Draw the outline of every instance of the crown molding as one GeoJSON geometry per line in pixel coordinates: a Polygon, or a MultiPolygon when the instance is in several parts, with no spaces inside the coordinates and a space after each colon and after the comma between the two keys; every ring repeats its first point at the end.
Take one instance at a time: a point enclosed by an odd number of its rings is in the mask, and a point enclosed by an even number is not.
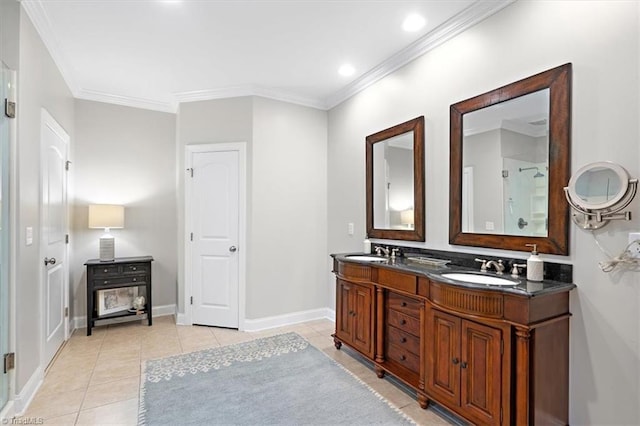
{"type": "Polygon", "coordinates": [[[76,80],[63,54],[44,8],[42,0],[19,0],[30,18],[74,97],[83,99],[166,112],[176,113],[179,102],[189,102],[247,96],[258,96],[328,111],[396,70],[511,4],[517,0],[479,0],[446,22],[369,71],[342,89],[323,99],[301,96],[283,90],[249,85],[174,93],[172,101],[168,102],[119,95],[79,88],[76,80]]]}
{"type": "Polygon", "coordinates": [[[20,3],[26,12],[34,26],[41,39],[59,70],[63,79],[74,96],[77,96],[78,89],[76,81],[67,60],[59,47],[59,42],[53,30],[48,16],[44,8],[41,0],[20,0],[20,3]]]}
{"type": "Polygon", "coordinates": [[[77,99],[81,99],[107,103],[162,112],[173,113],[175,114],[177,110],[177,103],[162,102],[154,100],[118,95],[86,89],[80,89],[75,96],[77,99]]]}
{"type": "Polygon", "coordinates": [[[319,99],[310,97],[299,96],[290,92],[265,87],[248,85],[242,85],[216,89],[202,90],[174,93],[173,95],[177,103],[221,99],[248,96],[257,96],[323,110],[328,110],[326,104],[319,99]]]}
{"type": "Polygon", "coordinates": [[[481,0],[476,2],[432,31],[381,63],[342,89],[325,99],[326,109],[331,109],[393,72],[443,43],[468,29],[511,4],[517,0],[481,0]]]}

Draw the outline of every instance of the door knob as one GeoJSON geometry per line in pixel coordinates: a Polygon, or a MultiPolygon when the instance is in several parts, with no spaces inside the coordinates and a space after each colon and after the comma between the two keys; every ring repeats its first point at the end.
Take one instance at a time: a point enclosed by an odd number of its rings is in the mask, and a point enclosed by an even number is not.
{"type": "Polygon", "coordinates": [[[232,253],[237,251],[237,247],[235,246],[231,246],[230,248],[229,246],[229,251],[232,252],[232,253]]]}
{"type": "Polygon", "coordinates": [[[49,258],[45,257],[44,260],[44,265],[46,266],[50,264],[52,265],[56,263],[56,259],[52,257],[53,258],[49,258]]]}

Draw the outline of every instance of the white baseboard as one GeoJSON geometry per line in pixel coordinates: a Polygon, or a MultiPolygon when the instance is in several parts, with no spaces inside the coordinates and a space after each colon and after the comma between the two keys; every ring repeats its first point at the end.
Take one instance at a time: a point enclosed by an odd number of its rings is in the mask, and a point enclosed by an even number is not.
{"type": "Polygon", "coordinates": [[[44,378],[44,371],[39,367],[32,375],[19,394],[17,394],[13,402],[14,415],[18,416],[23,415],[29,405],[43,382],[44,378]]]}
{"type": "Polygon", "coordinates": [[[328,308],[321,308],[312,310],[297,312],[281,315],[256,319],[245,319],[244,324],[244,331],[253,332],[290,325],[321,319],[329,319],[333,320],[335,317],[335,312],[328,308]]]}
{"type": "Polygon", "coordinates": [[[0,422],[3,424],[10,424],[10,419],[11,419],[16,416],[14,402],[15,401],[11,400],[6,403],[4,408],[0,411],[0,422]]]}
{"type": "Polygon", "coordinates": [[[192,325],[192,324],[187,314],[183,313],[177,313],[176,316],[176,324],[179,325],[192,325]]]}
{"type": "MultiPolygon", "coordinates": [[[[171,304],[167,305],[155,306],[153,308],[153,317],[165,316],[170,315],[176,315],[176,304],[171,304]]],[[[86,316],[73,317],[74,330],[77,329],[86,327],[87,323],[86,316]]]]}

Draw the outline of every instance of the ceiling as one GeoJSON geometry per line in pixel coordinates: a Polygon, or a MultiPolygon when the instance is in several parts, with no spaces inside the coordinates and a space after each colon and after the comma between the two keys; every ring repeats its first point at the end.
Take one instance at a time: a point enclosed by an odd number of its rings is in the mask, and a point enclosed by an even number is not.
{"type": "Polygon", "coordinates": [[[22,5],[30,17],[75,97],[175,113],[179,102],[252,95],[258,95],[322,109],[331,108],[408,62],[508,5],[514,0],[434,0],[428,1],[368,0],[81,0],[22,0],[22,5]],[[401,23],[409,13],[416,13],[426,18],[426,25],[418,32],[405,32],[401,23]],[[355,67],[355,73],[348,78],[338,74],[337,69],[346,62],[355,67]]]}

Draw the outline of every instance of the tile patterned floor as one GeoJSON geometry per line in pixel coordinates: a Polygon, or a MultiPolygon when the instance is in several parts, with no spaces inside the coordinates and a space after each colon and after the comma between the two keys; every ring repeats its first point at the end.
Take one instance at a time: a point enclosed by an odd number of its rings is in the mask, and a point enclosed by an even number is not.
{"type": "Polygon", "coordinates": [[[422,410],[414,398],[387,381],[378,379],[372,369],[348,354],[343,350],[336,350],[330,335],[334,330],[334,322],[321,320],[259,332],[249,333],[220,328],[176,325],[172,316],[156,317],[152,327],[136,323],[118,324],[94,328],[92,336],[87,337],[83,329],[77,330],[62,349],[46,373],[44,382],[22,419],[43,419],[45,425],[135,425],[137,421],[139,388],[141,365],[144,360],[232,344],[292,331],[297,333],[341,364],[398,407],[420,425],[446,425],[450,424],[431,410],[422,410]]]}

